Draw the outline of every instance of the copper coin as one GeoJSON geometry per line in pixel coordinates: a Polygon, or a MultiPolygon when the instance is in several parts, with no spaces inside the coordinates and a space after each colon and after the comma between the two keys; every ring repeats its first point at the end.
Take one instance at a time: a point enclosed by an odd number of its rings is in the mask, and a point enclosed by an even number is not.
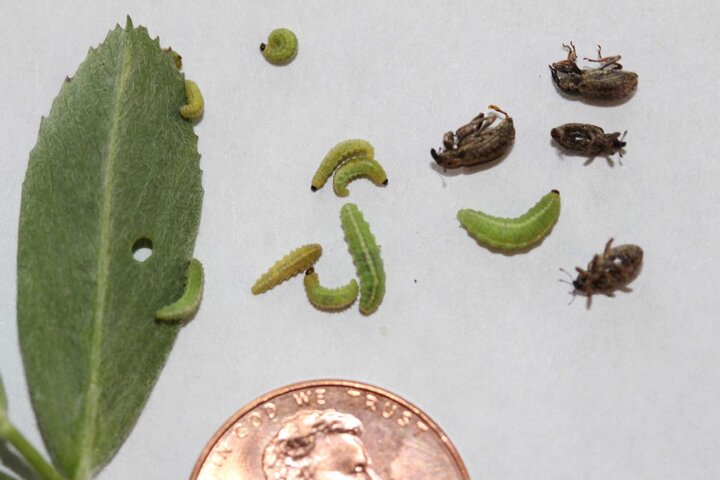
{"type": "Polygon", "coordinates": [[[380,388],[356,382],[333,380],[321,380],[282,387],[255,400],[237,412],[216,433],[200,455],[190,479],[286,480],[469,480],[469,475],[457,451],[442,430],[423,412],[405,400],[380,388]]]}

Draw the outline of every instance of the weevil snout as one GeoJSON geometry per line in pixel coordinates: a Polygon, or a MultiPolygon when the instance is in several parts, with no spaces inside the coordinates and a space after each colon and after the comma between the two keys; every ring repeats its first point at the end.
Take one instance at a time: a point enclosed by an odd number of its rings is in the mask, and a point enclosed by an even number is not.
{"type": "Polygon", "coordinates": [[[431,154],[432,158],[437,162],[435,163],[441,164],[441,161],[439,156],[436,150],[434,149],[435,148],[431,149],[431,154]]]}
{"type": "Polygon", "coordinates": [[[557,128],[553,128],[551,131],[551,135],[553,139],[558,140],[559,140],[560,136],[560,133],[558,129],[557,128]]]}

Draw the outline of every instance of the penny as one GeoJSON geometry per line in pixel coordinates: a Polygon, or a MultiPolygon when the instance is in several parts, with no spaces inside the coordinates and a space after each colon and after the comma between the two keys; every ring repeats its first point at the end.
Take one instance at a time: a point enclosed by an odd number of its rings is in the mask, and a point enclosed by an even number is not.
{"type": "Polygon", "coordinates": [[[405,400],[380,388],[356,382],[336,380],[321,380],[290,385],[273,391],[255,400],[238,411],[217,431],[199,457],[190,480],[226,479],[273,480],[469,480],[469,475],[457,451],[447,436],[425,413],[405,400]]]}

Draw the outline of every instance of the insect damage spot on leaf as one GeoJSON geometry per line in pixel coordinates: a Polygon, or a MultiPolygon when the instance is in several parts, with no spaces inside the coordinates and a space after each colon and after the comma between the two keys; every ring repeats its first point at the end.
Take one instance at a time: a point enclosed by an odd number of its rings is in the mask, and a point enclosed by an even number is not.
{"type": "Polygon", "coordinates": [[[132,247],[132,251],[133,257],[136,261],[140,262],[144,262],[152,255],[153,247],[153,243],[151,239],[143,237],[135,241],[132,247]]]}

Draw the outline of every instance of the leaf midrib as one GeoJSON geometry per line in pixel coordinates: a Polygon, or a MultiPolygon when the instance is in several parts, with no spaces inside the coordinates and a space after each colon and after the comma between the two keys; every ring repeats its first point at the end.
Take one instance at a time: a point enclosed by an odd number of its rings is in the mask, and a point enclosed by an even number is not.
{"type": "Polygon", "coordinates": [[[107,280],[110,260],[110,234],[112,203],[112,192],[115,162],[118,155],[118,150],[122,102],[131,65],[129,48],[130,38],[129,31],[124,34],[122,67],[116,93],[112,125],[108,137],[108,148],[104,165],[102,192],[102,209],[100,219],[100,245],[97,256],[97,286],[93,312],[92,333],[89,363],[89,378],[86,396],[84,415],[81,424],[80,458],[72,478],[79,479],[89,478],[92,467],[92,454],[96,437],[97,417],[101,388],[99,384],[99,374],[101,367],[102,332],[106,314],[105,310],[108,284],[107,280]]]}

